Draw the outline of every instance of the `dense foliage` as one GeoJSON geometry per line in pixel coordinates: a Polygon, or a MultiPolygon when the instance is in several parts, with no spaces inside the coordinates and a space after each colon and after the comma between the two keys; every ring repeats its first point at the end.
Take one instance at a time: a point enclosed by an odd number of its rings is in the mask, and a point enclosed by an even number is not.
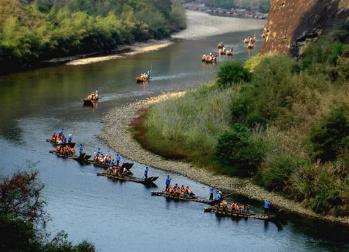
{"type": "MultiPolygon", "coordinates": [[[[210,87],[210,93],[203,93],[204,87],[199,89],[173,101],[162,102],[153,106],[147,114],[144,131],[153,133],[146,138],[149,146],[152,146],[152,137],[161,143],[166,138],[166,144],[162,145],[160,154],[176,146],[178,152],[183,151],[185,158],[225,174],[250,176],[259,185],[302,203],[317,212],[335,215],[349,216],[349,101],[348,97],[349,83],[349,47],[343,40],[346,30],[339,30],[306,45],[298,61],[287,56],[271,54],[255,57],[247,61],[244,67],[251,73],[251,77],[244,81],[240,79],[236,85],[223,85],[218,83],[210,87]],[[171,129],[174,125],[179,126],[175,137],[168,137],[163,129],[171,129]],[[224,102],[211,103],[218,93],[224,102]],[[187,145],[189,131],[191,144],[187,145]],[[221,111],[217,115],[212,111],[221,111]],[[175,106],[168,105],[175,102],[175,106]],[[197,110],[201,111],[197,117],[197,110]],[[215,125],[225,126],[219,128],[215,125]],[[228,96],[223,93],[233,94],[228,96]]],[[[225,64],[219,71],[230,75],[225,64]]]]}
{"type": "Polygon", "coordinates": [[[41,195],[43,184],[39,181],[37,172],[20,172],[0,182],[0,234],[0,251],[7,251],[18,252],[23,251],[42,252],[46,251],[53,252],[63,251],[68,252],[92,252],[96,250],[93,245],[85,241],[77,245],[73,245],[67,238],[67,235],[62,231],[50,241],[47,240],[48,236],[45,230],[45,225],[49,217],[44,210],[45,202],[41,195]]]}
{"type": "Polygon", "coordinates": [[[0,0],[0,72],[10,68],[16,68],[36,63],[42,60],[57,57],[63,57],[69,55],[100,51],[109,51],[115,49],[118,45],[138,41],[142,41],[153,38],[158,39],[169,36],[169,34],[185,27],[185,15],[180,0],[132,0],[116,1],[108,0],[104,1],[100,0],[93,1],[87,0],[33,0],[28,5],[16,0],[0,0]]]}
{"type": "Polygon", "coordinates": [[[267,13],[269,11],[271,3],[271,0],[208,0],[206,5],[213,7],[217,7],[227,9],[235,8],[239,8],[251,10],[257,10],[261,12],[267,13]]]}

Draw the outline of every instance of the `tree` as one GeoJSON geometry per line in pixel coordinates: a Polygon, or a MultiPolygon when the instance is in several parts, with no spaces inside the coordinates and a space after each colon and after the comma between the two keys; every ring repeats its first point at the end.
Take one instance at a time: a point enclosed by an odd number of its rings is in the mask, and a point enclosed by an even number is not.
{"type": "Polygon", "coordinates": [[[338,154],[344,149],[349,149],[349,109],[347,105],[341,105],[330,112],[328,116],[324,118],[317,126],[311,129],[310,135],[310,139],[312,154],[313,159],[319,159],[323,162],[336,160],[338,154]]]}

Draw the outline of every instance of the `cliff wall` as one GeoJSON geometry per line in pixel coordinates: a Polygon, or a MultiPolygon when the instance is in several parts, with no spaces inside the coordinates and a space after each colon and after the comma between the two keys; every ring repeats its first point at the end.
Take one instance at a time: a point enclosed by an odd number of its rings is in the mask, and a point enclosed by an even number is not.
{"type": "Polygon", "coordinates": [[[337,25],[343,25],[349,22],[349,0],[272,0],[272,5],[269,14],[268,20],[263,32],[264,42],[262,53],[269,52],[277,52],[291,54],[297,56],[301,47],[308,41],[331,29],[337,25]]]}

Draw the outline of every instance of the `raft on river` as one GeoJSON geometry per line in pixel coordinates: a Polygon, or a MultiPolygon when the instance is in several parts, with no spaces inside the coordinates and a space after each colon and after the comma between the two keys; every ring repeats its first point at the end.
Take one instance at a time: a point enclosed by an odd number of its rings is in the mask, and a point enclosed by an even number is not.
{"type": "Polygon", "coordinates": [[[66,159],[73,159],[79,162],[79,163],[88,164],[89,164],[89,158],[92,156],[90,155],[86,155],[86,154],[82,156],[78,156],[74,154],[75,155],[66,155],[59,153],[55,150],[52,150],[48,152],[55,154],[58,157],[66,159]]]}
{"type": "Polygon", "coordinates": [[[161,196],[166,198],[169,199],[181,201],[190,201],[206,204],[212,205],[212,201],[204,199],[199,198],[196,196],[191,196],[187,197],[176,194],[178,195],[175,195],[175,194],[162,191],[163,192],[151,192],[151,195],[154,196],[161,196]]]}
{"type": "Polygon", "coordinates": [[[124,181],[129,181],[137,183],[148,184],[146,185],[153,184],[159,178],[157,177],[139,178],[131,176],[124,176],[120,175],[110,174],[103,172],[105,173],[97,173],[97,176],[104,176],[111,179],[115,180],[124,181]]]}
{"type": "MultiPolygon", "coordinates": [[[[97,167],[100,168],[105,169],[109,169],[110,167],[108,163],[106,163],[94,160],[89,160],[90,164],[92,164],[97,167]]],[[[127,168],[125,169],[129,170],[133,167],[134,163],[130,163],[126,162],[121,165],[121,168],[127,168]]]]}
{"type": "Polygon", "coordinates": [[[266,214],[257,214],[251,211],[250,210],[246,212],[242,211],[230,210],[232,209],[222,207],[214,206],[203,209],[205,210],[203,211],[206,212],[210,212],[214,213],[218,216],[232,217],[235,218],[250,218],[262,220],[270,220],[275,219],[275,216],[274,215],[266,214]]]}
{"type": "Polygon", "coordinates": [[[86,98],[84,99],[83,100],[83,106],[90,107],[95,107],[98,102],[98,98],[97,100],[88,99],[86,98]]]}

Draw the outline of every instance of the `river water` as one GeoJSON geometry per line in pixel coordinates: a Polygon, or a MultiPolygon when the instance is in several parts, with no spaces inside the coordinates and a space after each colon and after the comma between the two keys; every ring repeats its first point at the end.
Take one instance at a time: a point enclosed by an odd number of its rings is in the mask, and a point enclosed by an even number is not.
{"type": "MultiPolygon", "coordinates": [[[[235,49],[235,59],[244,60],[249,56],[241,44],[242,38],[252,32],[237,32],[194,40],[180,40],[169,47],[156,51],[123,59],[82,66],[58,66],[28,71],[0,77],[0,99],[2,103],[0,110],[0,174],[9,175],[19,169],[29,169],[30,164],[40,171],[40,178],[45,184],[44,195],[47,200],[47,209],[52,219],[48,228],[53,234],[64,229],[75,243],[85,239],[94,243],[99,251],[295,251],[348,251],[347,232],[341,228],[324,225],[304,219],[290,220],[282,224],[269,223],[256,220],[242,220],[238,221],[227,218],[219,218],[212,214],[203,213],[204,205],[196,203],[169,202],[162,198],[150,196],[151,190],[161,190],[164,186],[164,180],[167,173],[150,168],[150,176],[159,176],[158,188],[147,188],[140,184],[130,183],[116,183],[95,175],[99,170],[91,166],[81,167],[76,161],[59,159],[48,152],[52,147],[44,141],[55,129],[64,128],[66,133],[73,133],[76,142],[84,144],[90,154],[99,146],[103,152],[114,153],[97,137],[103,126],[101,120],[106,112],[112,108],[142,98],[158,94],[165,91],[183,90],[214,80],[217,70],[217,65],[205,65],[200,62],[201,54],[213,50],[219,41],[224,41],[235,49]],[[97,109],[83,108],[81,98],[94,89],[99,89],[102,99],[97,109]],[[134,78],[141,72],[152,66],[154,79],[149,85],[137,85],[134,78]]],[[[178,175],[172,174],[173,182],[192,186],[194,192],[203,197],[208,197],[208,187],[178,175]]],[[[133,171],[136,176],[142,176],[144,167],[136,162],[133,171]]],[[[229,60],[222,56],[221,61],[229,60]]]]}

